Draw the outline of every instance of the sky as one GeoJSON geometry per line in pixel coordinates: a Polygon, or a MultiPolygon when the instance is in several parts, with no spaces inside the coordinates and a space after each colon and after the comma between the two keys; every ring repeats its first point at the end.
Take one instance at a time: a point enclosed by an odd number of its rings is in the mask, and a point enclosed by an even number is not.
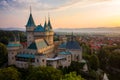
{"type": "Polygon", "coordinates": [[[27,23],[30,13],[30,5],[32,8],[32,15],[34,19],[35,24],[37,25],[41,24],[43,25],[46,18],[46,21],[48,17],[48,13],[50,16],[51,22],[54,29],[59,28],[87,28],[106,27],[116,27],[120,26],[120,0],[0,0],[0,28],[25,28],[25,26],[27,23]]]}

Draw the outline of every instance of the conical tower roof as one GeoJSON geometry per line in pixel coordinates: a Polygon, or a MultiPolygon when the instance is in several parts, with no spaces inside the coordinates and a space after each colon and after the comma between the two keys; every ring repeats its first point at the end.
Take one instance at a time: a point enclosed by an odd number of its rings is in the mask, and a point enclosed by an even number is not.
{"type": "Polygon", "coordinates": [[[52,26],[50,21],[50,17],[48,15],[48,26],[51,30],[52,28],[52,26]]]}
{"type": "Polygon", "coordinates": [[[28,21],[26,25],[26,27],[35,27],[35,25],[32,15],[31,10],[31,6],[30,8],[30,15],[28,21]]]}
{"type": "Polygon", "coordinates": [[[48,30],[47,23],[46,24],[46,19],[45,17],[44,29],[46,32],[48,30]]]}

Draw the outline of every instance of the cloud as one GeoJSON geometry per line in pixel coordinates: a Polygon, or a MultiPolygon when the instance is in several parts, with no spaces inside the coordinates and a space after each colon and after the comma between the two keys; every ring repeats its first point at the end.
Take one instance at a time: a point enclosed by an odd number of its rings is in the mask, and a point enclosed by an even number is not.
{"type": "Polygon", "coordinates": [[[100,1],[98,2],[109,1],[107,0],[0,0],[0,9],[6,10],[6,9],[10,10],[11,9],[19,10],[22,9],[23,10],[27,8],[31,5],[32,6],[37,10],[43,10],[41,11],[46,10],[55,10],[64,9],[72,6],[73,5],[77,4],[78,3],[85,3],[92,2],[92,3],[96,2],[100,1]]]}
{"type": "Polygon", "coordinates": [[[0,3],[0,7],[3,9],[7,9],[5,8],[9,7],[9,4],[4,0],[1,0],[0,3]]]}

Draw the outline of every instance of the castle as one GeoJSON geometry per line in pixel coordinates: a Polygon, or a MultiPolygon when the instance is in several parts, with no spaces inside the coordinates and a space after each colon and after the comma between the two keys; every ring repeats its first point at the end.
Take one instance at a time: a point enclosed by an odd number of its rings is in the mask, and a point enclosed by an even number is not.
{"type": "Polygon", "coordinates": [[[10,42],[7,46],[8,52],[8,65],[15,65],[17,67],[22,68],[26,68],[30,65],[37,66],[53,66],[54,68],[58,68],[59,66],[66,67],[70,65],[71,63],[71,61],[82,61],[82,49],[79,44],[74,38],[72,35],[71,38],[65,42],[64,42],[59,45],[56,54],[54,51],[55,48],[54,43],[55,43],[53,39],[54,37],[54,31],[53,31],[49,15],[48,17],[48,21],[47,23],[46,19],[43,27],[41,24],[36,26],[35,22],[34,24],[34,19],[33,19],[31,11],[30,10],[30,15],[28,21],[26,25],[27,43],[27,47],[25,48],[21,45],[19,41],[10,42]]]}

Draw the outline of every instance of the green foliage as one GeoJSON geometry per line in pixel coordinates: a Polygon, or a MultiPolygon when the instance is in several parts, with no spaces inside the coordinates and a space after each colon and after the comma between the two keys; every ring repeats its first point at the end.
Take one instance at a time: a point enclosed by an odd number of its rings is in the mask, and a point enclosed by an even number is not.
{"type": "Polygon", "coordinates": [[[70,72],[69,74],[65,74],[65,76],[60,80],[84,80],[80,75],[76,75],[76,73],[74,72],[70,72]]]}
{"type": "Polygon", "coordinates": [[[81,63],[73,61],[72,61],[70,66],[68,68],[69,72],[75,71],[79,74],[80,73],[80,69],[82,69],[84,64],[85,63],[81,63]]]}
{"type": "Polygon", "coordinates": [[[16,69],[12,67],[10,67],[6,68],[0,69],[0,80],[20,80],[20,74],[16,69]]]}
{"type": "Polygon", "coordinates": [[[2,38],[1,36],[0,42],[6,45],[7,45],[9,40],[8,39],[7,37],[3,36],[2,38]]]}
{"type": "Polygon", "coordinates": [[[106,70],[107,67],[111,67],[120,68],[120,61],[119,63],[120,59],[120,53],[119,49],[120,51],[120,46],[105,46],[107,47],[102,47],[99,52],[98,56],[100,61],[100,66],[101,68],[106,70]],[[104,64],[104,65],[103,66],[103,64],[104,64]]]}
{"type": "Polygon", "coordinates": [[[52,67],[34,67],[30,72],[26,80],[59,80],[62,76],[62,72],[61,71],[56,69],[52,67]]]}
{"type": "Polygon", "coordinates": [[[91,51],[90,46],[84,43],[82,43],[82,50],[83,54],[87,54],[90,55],[91,53],[91,51]]]}
{"type": "Polygon", "coordinates": [[[83,69],[84,63],[80,63],[78,62],[72,61],[70,66],[62,68],[61,66],[59,69],[62,70],[63,74],[69,73],[74,71],[78,74],[80,74],[82,69],[83,69]]]}
{"type": "Polygon", "coordinates": [[[54,36],[54,41],[59,41],[59,36],[54,36]]]}
{"type": "Polygon", "coordinates": [[[18,40],[20,36],[20,42],[26,42],[26,36],[25,32],[21,31],[8,31],[0,30],[0,42],[5,44],[6,45],[7,45],[9,41],[14,41],[15,36],[17,40],[18,40]]]}
{"type": "Polygon", "coordinates": [[[99,60],[97,56],[96,55],[92,55],[90,58],[89,62],[90,66],[91,69],[96,70],[99,68],[99,60]]]}
{"type": "Polygon", "coordinates": [[[120,74],[119,69],[120,71],[120,46],[119,45],[117,46],[105,46],[101,48],[98,55],[100,62],[100,67],[105,71],[110,74],[109,75],[109,76],[111,80],[116,80],[118,78],[119,79],[118,73],[119,74],[120,74]]]}
{"type": "Polygon", "coordinates": [[[0,44],[0,55],[2,56],[6,56],[7,54],[7,49],[5,45],[1,43],[0,44]]]}
{"type": "Polygon", "coordinates": [[[83,53],[82,55],[85,60],[90,60],[91,55],[85,54],[87,53],[83,53]]]}
{"type": "Polygon", "coordinates": [[[95,70],[90,70],[89,75],[95,79],[95,80],[99,80],[99,76],[95,70]]]}
{"type": "Polygon", "coordinates": [[[109,62],[108,60],[108,65],[114,68],[120,69],[120,53],[114,52],[111,54],[110,53],[109,62]]]}
{"type": "Polygon", "coordinates": [[[7,49],[5,45],[1,43],[0,44],[0,66],[4,64],[3,63],[7,62],[7,49]]]}

